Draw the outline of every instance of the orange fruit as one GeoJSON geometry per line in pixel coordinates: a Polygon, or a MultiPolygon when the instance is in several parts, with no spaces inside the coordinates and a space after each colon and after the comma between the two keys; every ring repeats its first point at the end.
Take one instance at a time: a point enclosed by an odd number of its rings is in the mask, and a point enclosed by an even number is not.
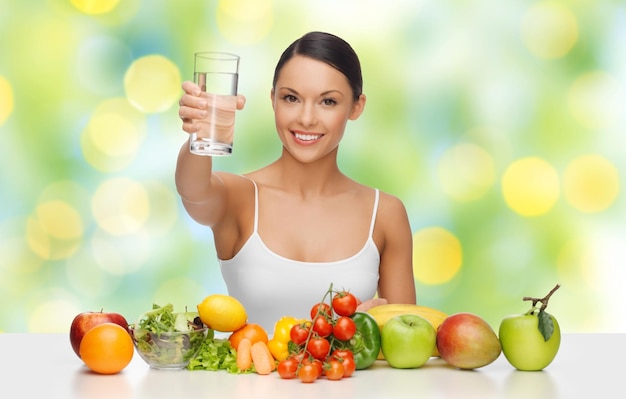
{"type": "Polygon", "coordinates": [[[86,332],[80,344],[79,352],[81,358],[87,367],[93,371],[100,374],[116,374],[125,368],[130,362],[134,353],[134,346],[129,332],[118,324],[108,322],[97,325],[86,332]]]}
{"type": "Polygon", "coordinates": [[[217,294],[213,294],[206,297],[201,303],[197,305],[198,314],[202,322],[210,328],[217,331],[224,332],[233,332],[243,327],[247,321],[247,314],[243,305],[235,298],[229,295],[217,294]]]}
{"type": "Polygon", "coordinates": [[[251,341],[252,345],[257,342],[261,342],[268,343],[268,335],[264,328],[258,324],[252,323],[248,323],[242,327],[231,334],[229,338],[232,347],[237,350],[240,343],[242,339],[247,338],[251,341]]]}

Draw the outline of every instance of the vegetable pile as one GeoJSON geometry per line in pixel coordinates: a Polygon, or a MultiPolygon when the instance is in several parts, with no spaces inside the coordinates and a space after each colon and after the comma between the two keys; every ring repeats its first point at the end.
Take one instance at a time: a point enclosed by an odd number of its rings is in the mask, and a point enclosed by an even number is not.
{"type": "Polygon", "coordinates": [[[364,369],[376,362],[381,346],[380,330],[374,317],[365,312],[356,312],[358,299],[346,290],[334,291],[331,284],[321,300],[310,309],[310,319],[297,319],[286,315],[276,322],[273,337],[269,339],[266,331],[258,324],[248,323],[232,333],[229,338],[216,339],[211,328],[208,334],[193,335],[194,331],[206,329],[197,312],[174,313],[172,304],[163,306],[153,305],[153,309],[140,317],[133,330],[137,348],[148,363],[174,364],[186,361],[183,366],[190,370],[226,371],[230,373],[255,373],[266,375],[276,371],[282,379],[297,379],[309,383],[321,378],[337,380],[351,376],[357,370],[364,369]],[[188,332],[174,339],[170,339],[170,334],[188,332]]]}
{"type": "Polygon", "coordinates": [[[380,331],[374,318],[369,314],[356,311],[358,303],[357,298],[352,294],[346,291],[333,291],[332,284],[321,301],[314,305],[310,311],[311,319],[293,325],[290,331],[289,356],[278,363],[277,370],[280,377],[286,379],[299,378],[302,382],[309,383],[321,377],[325,377],[330,380],[338,380],[350,376],[358,369],[364,369],[376,362],[380,349],[380,331]]]}

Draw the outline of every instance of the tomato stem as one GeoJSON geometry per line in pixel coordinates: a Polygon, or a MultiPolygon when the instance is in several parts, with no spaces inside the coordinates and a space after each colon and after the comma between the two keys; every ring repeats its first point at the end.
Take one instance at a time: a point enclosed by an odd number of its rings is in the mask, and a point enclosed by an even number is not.
{"type": "Polygon", "coordinates": [[[544,297],[543,298],[527,297],[523,297],[522,301],[532,301],[532,305],[534,309],[535,307],[536,309],[537,303],[541,303],[541,308],[540,306],[539,311],[543,311],[547,308],[550,297],[560,288],[560,284],[557,283],[555,287],[544,297]]]}
{"type": "MultiPolygon", "coordinates": [[[[316,318],[320,316],[329,317],[330,315],[321,314],[323,313],[320,310],[321,306],[318,306],[317,311],[309,324],[307,337],[305,341],[302,345],[303,345],[303,351],[307,356],[313,357],[311,353],[308,350],[308,345],[310,341],[314,334],[317,336],[317,333],[314,333],[313,329],[313,325],[316,318]]],[[[333,285],[331,281],[329,288],[325,293],[320,303],[325,303],[327,296],[330,296],[330,301],[332,301],[333,285]]],[[[299,359],[298,366],[298,370],[302,365],[303,361],[303,357],[299,359]]],[[[331,344],[329,351],[329,354],[332,349],[332,345],[331,344]]]]}

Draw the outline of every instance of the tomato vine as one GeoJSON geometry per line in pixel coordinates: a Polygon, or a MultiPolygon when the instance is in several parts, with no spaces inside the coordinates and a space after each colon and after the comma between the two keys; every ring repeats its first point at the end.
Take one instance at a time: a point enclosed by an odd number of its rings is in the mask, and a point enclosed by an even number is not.
{"type": "MultiPolygon", "coordinates": [[[[289,362],[282,365],[279,362],[279,369],[293,368],[294,358],[297,362],[296,375],[304,382],[312,382],[311,378],[314,373],[310,364],[315,364],[319,374],[316,378],[326,375],[329,380],[337,380],[350,376],[354,370],[353,354],[347,347],[347,343],[354,335],[356,331],[356,323],[349,317],[355,313],[358,302],[357,297],[345,290],[335,291],[332,282],[319,303],[312,306],[310,313],[311,319],[297,324],[292,327],[290,333],[291,339],[288,344],[289,357],[282,362],[289,362]],[[339,377],[339,369],[343,374],[339,377]]],[[[293,378],[293,372],[285,372],[283,378],[293,378]]]]}

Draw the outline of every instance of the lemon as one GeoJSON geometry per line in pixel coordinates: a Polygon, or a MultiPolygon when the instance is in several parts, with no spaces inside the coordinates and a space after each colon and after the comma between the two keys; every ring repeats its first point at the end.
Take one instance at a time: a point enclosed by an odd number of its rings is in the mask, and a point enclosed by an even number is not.
{"type": "Polygon", "coordinates": [[[201,303],[197,305],[198,314],[202,322],[210,328],[217,331],[224,332],[233,332],[244,326],[247,321],[247,314],[243,305],[235,298],[229,295],[217,294],[213,294],[206,297],[201,303]]]}

